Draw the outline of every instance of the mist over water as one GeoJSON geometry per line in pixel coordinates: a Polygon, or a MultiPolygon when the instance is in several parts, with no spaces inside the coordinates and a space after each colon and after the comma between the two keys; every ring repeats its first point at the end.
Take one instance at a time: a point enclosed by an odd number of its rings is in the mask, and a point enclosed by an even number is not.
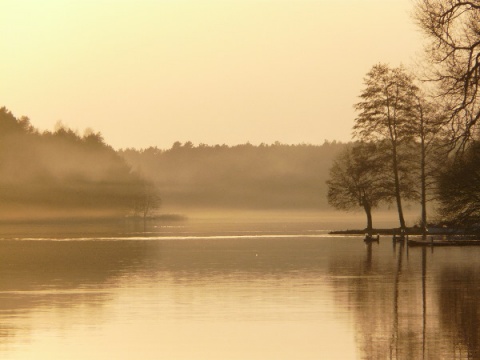
{"type": "Polygon", "coordinates": [[[249,210],[329,210],[326,197],[329,169],[336,155],[345,148],[345,144],[334,142],[326,142],[322,145],[289,145],[278,143],[254,146],[249,143],[235,146],[218,145],[214,146],[201,145],[195,146],[190,142],[183,144],[176,142],[168,151],[152,147],[144,150],[128,149],[118,152],[132,168],[154,184],[160,189],[164,205],[168,207],[219,208],[249,210]]]}
{"type": "MultiPolygon", "coordinates": [[[[0,109],[0,327],[0,359],[161,359],[358,359],[477,358],[479,350],[477,248],[425,250],[394,247],[388,237],[366,247],[361,236],[330,236],[330,230],[366,228],[363,212],[342,214],[332,211],[326,200],[326,181],[332,161],[345,144],[327,142],[322,145],[267,145],[211,146],[175,143],[171,149],[113,150],[98,133],[86,132],[83,136],[67,128],[41,133],[25,118],[17,119],[5,108],[0,109]]],[[[373,212],[374,228],[391,228],[399,226],[396,211],[384,208],[373,212]]],[[[409,226],[418,221],[419,210],[412,206],[405,217],[409,226]]]]}
{"type": "Polygon", "coordinates": [[[385,237],[377,244],[365,245],[361,236],[334,236],[328,234],[328,223],[320,217],[282,217],[264,216],[214,219],[207,217],[179,222],[119,223],[107,225],[48,226],[41,225],[20,231],[13,225],[0,225],[0,357],[7,359],[48,359],[62,357],[73,359],[135,358],[150,359],[166,358],[183,359],[302,359],[325,358],[358,359],[385,358],[474,358],[479,351],[478,342],[478,267],[475,260],[480,254],[476,247],[452,249],[405,249],[385,237]]]}
{"type": "MultiPolygon", "coordinates": [[[[478,352],[477,304],[476,248],[446,253],[443,248],[433,253],[393,246],[388,239],[366,247],[360,236],[330,236],[330,230],[366,228],[363,213],[338,214],[327,206],[325,197],[327,172],[335,155],[345,144],[327,143],[321,146],[303,145],[282,145],[196,146],[178,143],[165,152],[157,149],[113,151],[98,133],[87,132],[83,135],[60,126],[55,132],[38,132],[26,118],[17,119],[4,108],[0,109],[0,197],[0,358],[10,359],[133,359],[296,359],[331,358],[351,359],[390,358],[474,358],[478,352]],[[162,197],[161,207],[156,203],[158,191],[162,197]]],[[[373,212],[375,228],[398,227],[397,214],[392,210],[384,209],[373,212]]],[[[413,207],[406,219],[411,226],[417,221],[419,212],[413,207]]]]}

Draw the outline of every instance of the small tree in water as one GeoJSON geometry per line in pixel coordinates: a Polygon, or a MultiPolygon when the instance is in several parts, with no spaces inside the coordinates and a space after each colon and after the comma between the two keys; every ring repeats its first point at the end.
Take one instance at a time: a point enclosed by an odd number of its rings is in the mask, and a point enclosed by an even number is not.
{"type": "Polygon", "coordinates": [[[154,185],[146,181],[141,181],[136,195],[134,200],[134,204],[133,208],[135,217],[142,217],[145,222],[147,218],[151,213],[151,212],[157,210],[161,204],[161,200],[158,194],[157,190],[154,185]]]}
{"type": "Polygon", "coordinates": [[[392,181],[390,176],[386,176],[385,165],[387,163],[381,143],[372,143],[358,142],[353,145],[348,147],[338,156],[330,170],[330,177],[327,182],[328,188],[328,203],[339,210],[353,210],[361,207],[365,212],[367,220],[366,232],[371,235],[373,227],[372,213],[372,209],[376,207],[382,202],[391,202],[395,196],[392,192],[392,181]]]}

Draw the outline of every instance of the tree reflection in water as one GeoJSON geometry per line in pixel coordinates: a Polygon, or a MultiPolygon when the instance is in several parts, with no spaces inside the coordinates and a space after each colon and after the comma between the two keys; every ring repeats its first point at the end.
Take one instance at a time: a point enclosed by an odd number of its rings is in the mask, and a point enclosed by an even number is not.
{"type": "Polygon", "coordinates": [[[478,248],[444,248],[440,249],[422,248],[414,248],[408,249],[400,242],[393,247],[393,253],[388,251],[389,244],[385,242],[379,246],[372,244],[365,245],[364,257],[339,258],[333,259],[330,265],[330,272],[337,275],[332,277],[338,306],[347,308],[353,313],[357,344],[364,359],[480,359],[480,332],[478,326],[480,318],[480,284],[479,267],[474,261],[479,252],[478,248]]]}
{"type": "MultiPolygon", "coordinates": [[[[284,289],[291,284],[306,286],[304,295],[279,291],[289,297],[282,300],[289,304],[288,315],[292,313],[290,299],[296,296],[297,313],[287,316],[290,322],[303,314],[308,319],[312,313],[305,313],[303,305],[308,301],[316,310],[318,297],[326,282],[334,295],[336,310],[349,316],[349,326],[353,327],[357,346],[361,359],[480,359],[480,332],[478,328],[480,317],[480,264],[475,263],[480,255],[480,248],[414,248],[407,250],[401,243],[393,247],[388,240],[362,245],[355,239],[323,238],[279,239],[242,239],[163,241],[5,241],[0,241],[0,349],[8,345],[13,337],[22,338],[29,330],[28,315],[39,310],[64,312],[66,317],[83,310],[100,317],[112,300],[112,290],[125,281],[136,281],[137,277],[152,277],[151,284],[163,284],[161,279],[168,278],[181,289],[197,284],[205,285],[220,280],[229,281],[239,279],[247,285],[260,279],[270,280],[279,289],[284,289]]],[[[218,303],[232,308],[240,304],[224,299],[218,303]]],[[[252,296],[267,295],[263,285],[252,296]]],[[[232,288],[231,299],[237,299],[236,288],[232,288]]],[[[268,294],[273,303],[280,301],[268,294]]]]}
{"type": "Polygon", "coordinates": [[[454,358],[461,358],[476,359],[480,358],[480,334],[479,330],[480,314],[480,279],[477,267],[467,265],[459,267],[450,266],[443,269],[440,274],[438,281],[438,297],[440,325],[449,338],[449,343],[454,353],[454,358]]]}

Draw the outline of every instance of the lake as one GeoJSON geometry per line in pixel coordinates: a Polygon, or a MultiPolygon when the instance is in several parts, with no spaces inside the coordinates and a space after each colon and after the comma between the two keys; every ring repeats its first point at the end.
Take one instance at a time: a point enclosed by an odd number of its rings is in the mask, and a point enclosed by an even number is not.
{"type": "Polygon", "coordinates": [[[0,359],[379,359],[480,359],[480,247],[439,248],[406,248],[383,236],[378,244],[365,245],[361,236],[333,236],[328,234],[328,225],[323,221],[215,221],[211,220],[148,224],[145,228],[138,224],[83,224],[11,226],[0,225],[0,359]]]}

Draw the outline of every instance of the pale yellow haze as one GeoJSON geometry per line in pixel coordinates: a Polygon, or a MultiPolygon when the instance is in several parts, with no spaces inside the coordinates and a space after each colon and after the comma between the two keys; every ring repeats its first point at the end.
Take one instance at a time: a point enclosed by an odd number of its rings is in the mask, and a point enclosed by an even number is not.
{"type": "Polygon", "coordinates": [[[82,133],[88,126],[101,133],[115,148],[156,146],[168,149],[174,141],[212,144],[267,143],[323,143],[324,139],[349,141],[355,115],[352,106],[357,101],[364,75],[377,62],[387,62],[394,66],[413,63],[421,48],[421,37],[411,19],[412,4],[410,0],[257,0],[179,0],[94,0],[0,0],[0,106],[5,106],[17,116],[26,115],[40,130],[51,130],[59,120],[82,133]]]}

